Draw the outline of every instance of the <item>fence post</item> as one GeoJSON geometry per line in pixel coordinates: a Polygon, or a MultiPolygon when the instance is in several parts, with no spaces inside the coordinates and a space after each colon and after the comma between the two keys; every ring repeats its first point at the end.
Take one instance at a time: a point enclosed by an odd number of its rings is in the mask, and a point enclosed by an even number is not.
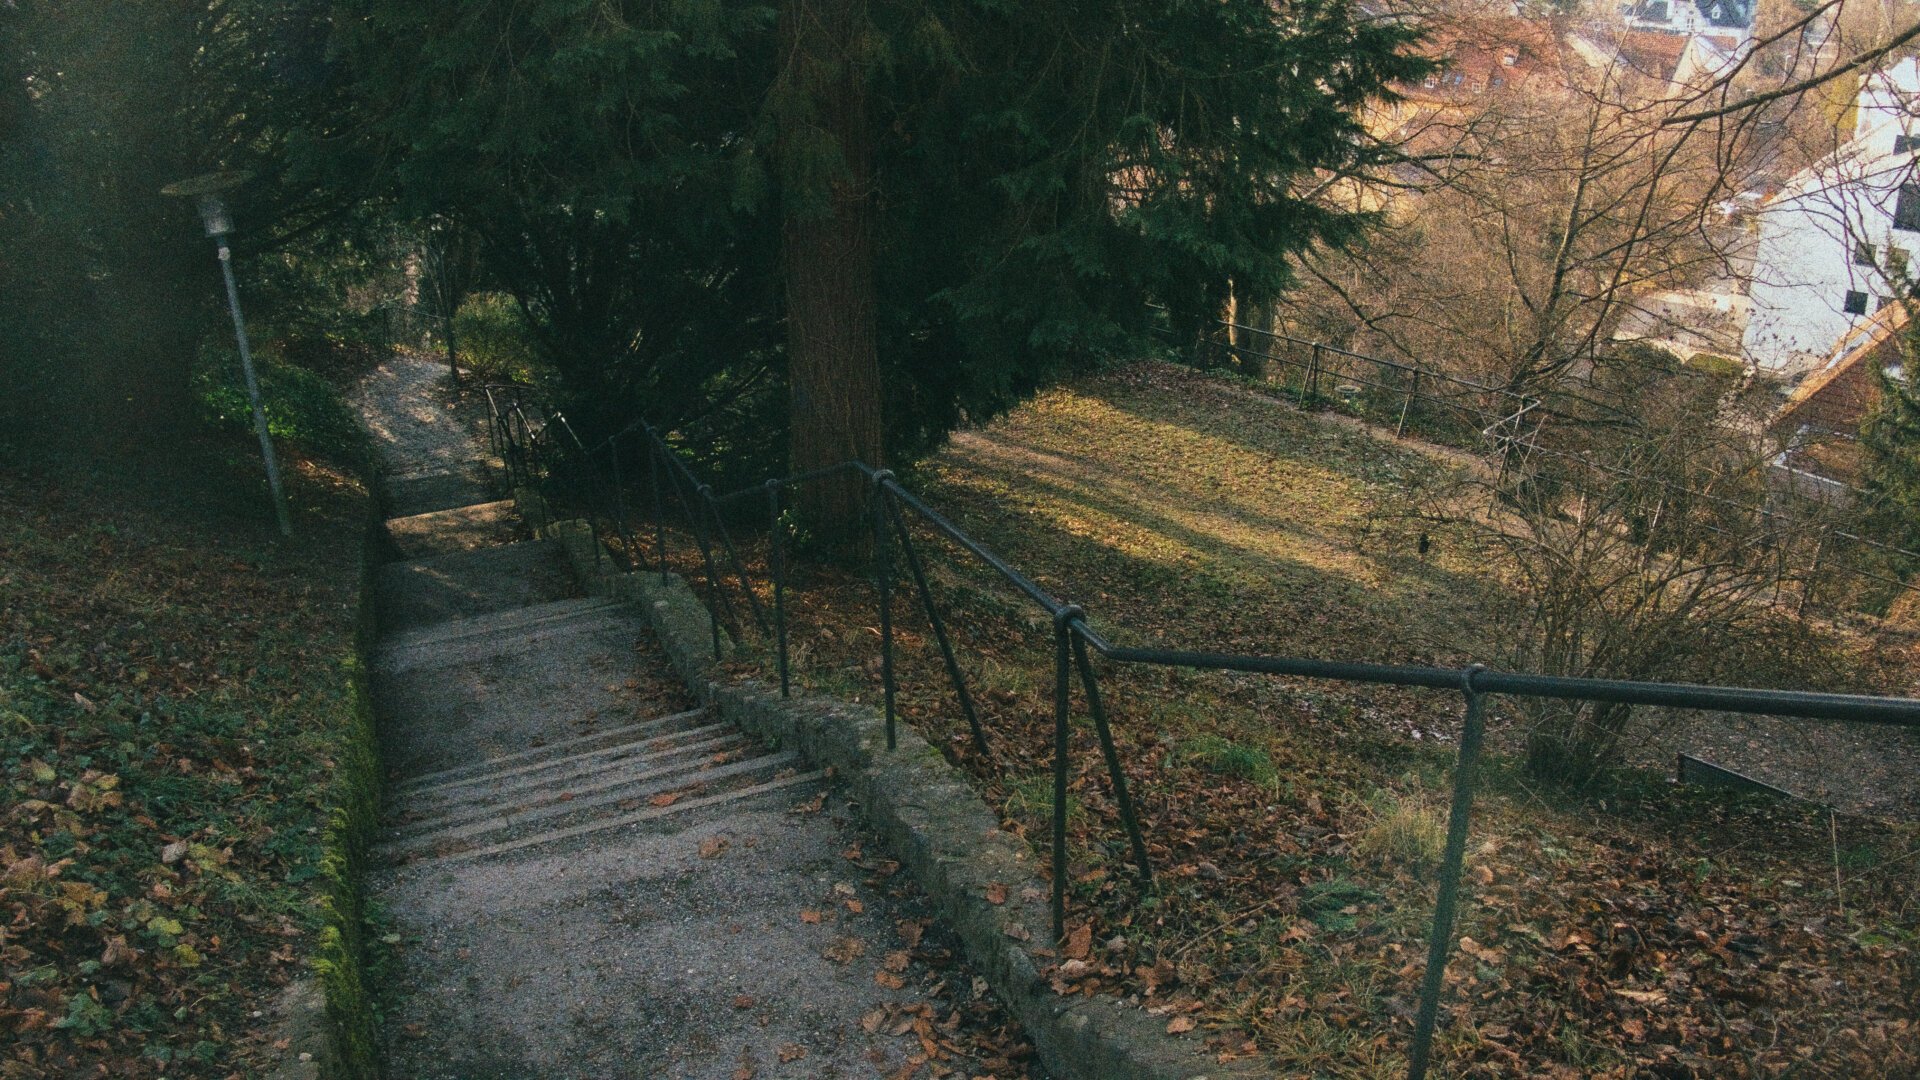
{"type": "Polygon", "coordinates": [[[1453,935],[1465,847],[1469,830],[1475,768],[1481,747],[1484,724],[1484,698],[1474,684],[1483,667],[1477,664],[1463,675],[1462,690],[1466,700],[1466,716],[1456,764],[1447,837],[1429,946],[1410,1059],[1409,1080],[1423,1080],[1427,1073],[1447,960],[1453,948],[1453,935]]]}
{"type": "Polygon", "coordinates": [[[782,483],[777,478],[765,481],[769,506],[769,557],[773,588],[774,615],[781,693],[783,698],[790,697],[788,634],[784,602],[785,584],[785,565],[781,497],[782,483]]]}
{"type": "Polygon", "coordinates": [[[1412,376],[1409,391],[1406,397],[1396,428],[1395,437],[1400,438],[1404,436],[1411,406],[1418,394],[1421,371],[1417,367],[1412,369],[1412,376]]]}
{"type": "Polygon", "coordinates": [[[1310,399],[1317,396],[1317,384],[1323,345],[1318,342],[1312,342],[1308,369],[1303,379],[1298,404],[1300,408],[1305,409],[1310,399]]]}
{"type": "Polygon", "coordinates": [[[1068,864],[1066,844],[1066,805],[1068,781],[1070,685],[1070,623],[1085,616],[1079,605],[1067,605],[1054,614],[1055,655],[1055,736],[1053,770],[1052,829],[1052,892],[1051,901],[1053,938],[1057,942],[1065,939],[1065,894],[1068,882],[1068,864]]]}
{"type": "Polygon", "coordinates": [[[880,470],[874,474],[870,492],[871,511],[874,539],[874,552],[882,648],[882,672],[886,741],[887,750],[895,750],[897,745],[893,644],[891,616],[892,570],[885,525],[885,501],[888,497],[884,484],[894,476],[889,470],[880,470]]]}
{"type": "Polygon", "coordinates": [[[1811,599],[1817,576],[1820,571],[1829,534],[1823,530],[1818,539],[1812,561],[1805,579],[1796,609],[1796,618],[1802,617],[1811,599]]]}

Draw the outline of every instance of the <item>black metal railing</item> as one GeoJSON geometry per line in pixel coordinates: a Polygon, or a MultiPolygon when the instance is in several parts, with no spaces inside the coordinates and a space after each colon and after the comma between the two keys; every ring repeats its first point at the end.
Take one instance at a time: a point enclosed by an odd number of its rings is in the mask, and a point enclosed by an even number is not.
{"type": "MultiPolygon", "coordinates": [[[[664,583],[669,559],[663,485],[672,494],[698,547],[704,571],[714,655],[722,656],[722,622],[739,625],[724,579],[730,573],[766,632],[746,567],[724,525],[722,506],[757,498],[767,500],[772,635],[783,696],[791,692],[785,611],[788,565],[783,546],[782,496],[796,486],[856,472],[867,480],[872,525],[887,747],[896,741],[892,546],[897,541],[977,749],[985,756],[990,748],[905,517],[909,513],[979,562],[1051,619],[1054,672],[1051,837],[1051,913],[1054,938],[1064,938],[1068,884],[1067,823],[1072,685],[1077,677],[1099,743],[1106,774],[1143,888],[1153,884],[1149,855],[1105,708],[1094,655],[1111,664],[1246,673],[1459,692],[1464,716],[1453,769],[1446,837],[1410,1054],[1410,1078],[1426,1076],[1454,932],[1489,697],[1508,696],[1726,712],[1836,722],[1920,728],[1920,700],[1913,699],[1501,672],[1481,666],[1446,668],[1116,646],[1091,626],[1084,608],[1057,598],[899,483],[891,472],[853,461],[719,495],[698,479],[661,430],[640,421],[589,448],[567,439],[588,480],[602,486],[602,496],[590,503],[621,516],[605,522],[610,534],[632,540],[624,494],[603,489],[619,486],[621,453],[645,453],[649,461],[654,558],[664,583]],[[592,471],[597,460],[608,461],[606,472],[592,471]]],[[[490,396],[491,429],[508,441],[500,454],[519,478],[539,480],[527,467],[551,467],[566,420],[532,406],[523,394],[490,396]]],[[[629,570],[640,570],[636,547],[628,541],[629,570]]]]}

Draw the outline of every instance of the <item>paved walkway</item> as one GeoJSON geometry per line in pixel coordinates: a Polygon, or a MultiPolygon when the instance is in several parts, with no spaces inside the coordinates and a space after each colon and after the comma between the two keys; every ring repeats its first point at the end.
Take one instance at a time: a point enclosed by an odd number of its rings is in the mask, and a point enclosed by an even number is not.
{"type": "Polygon", "coordinates": [[[364,382],[360,404],[382,453],[393,560],[377,582],[381,631],[373,682],[391,785],[389,824],[372,890],[400,945],[385,1027],[387,1074],[397,1080],[519,1080],[969,1075],[922,1035],[947,1011],[920,939],[926,922],[901,905],[888,863],[867,856],[820,774],[718,722],[674,683],[638,611],[579,593],[552,547],[528,537],[509,504],[494,498],[474,425],[462,421],[436,364],[394,359],[364,382]]]}

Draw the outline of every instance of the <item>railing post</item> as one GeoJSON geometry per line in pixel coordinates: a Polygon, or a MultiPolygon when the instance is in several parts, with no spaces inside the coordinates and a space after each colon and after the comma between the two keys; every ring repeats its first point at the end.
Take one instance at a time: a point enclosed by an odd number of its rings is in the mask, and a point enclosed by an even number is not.
{"type": "Polygon", "coordinates": [[[928,582],[899,510],[888,491],[887,510],[895,530],[906,565],[914,582],[971,734],[976,750],[983,758],[991,755],[978,714],[959,666],[956,654],[938,611],[928,582]]]}
{"type": "Polygon", "coordinates": [[[893,573],[889,554],[885,521],[886,482],[894,477],[889,470],[881,470],[873,475],[870,496],[874,543],[874,555],[882,649],[882,672],[886,741],[887,750],[894,750],[897,744],[893,642],[891,615],[892,581],[893,573]]]}
{"type": "Polygon", "coordinates": [[[777,658],[782,698],[790,697],[788,633],[785,608],[785,560],[781,497],[782,483],[777,479],[769,479],[764,483],[768,496],[769,518],[769,561],[772,580],[777,658]]]}
{"type": "Polygon", "coordinates": [[[658,558],[661,584],[666,585],[669,579],[668,556],[663,510],[662,479],[660,464],[658,440],[649,426],[646,430],[648,438],[648,452],[651,481],[651,493],[652,513],[655,530],[656,552],[658,558]]]}
{"type": "Polygon", "coordinates": [[[1312,398],[1317,397],[1317,385],[1323,347],[1321,343],[1315,341],[1311,346],[1308,369],[1303,379],[1298,405],[1304,409],[1312,398]]]}
{"type": "Polygon", "coordinates": [[[1444,985],[1444,971],[1452,949],[1459,890],[1470,823],[1474,776],[1483,738],[1484,720],[1484,697],[1474,685],[1482,666],[1476,665],[1464,674],[1461,687],[1466,700],[1465,721],[1457,758],[1447,836],[1437,898],[1410,1059],[1409,1080],[1423,1080],[1429,1068],[1432,1040],[1444,985]]]}
{"type": "MultiPolygon", "coordinates": [[[[722,602],[723,589],[718,577],[703,515],[692,523],[701,550],[707,583],[707,606],[709,611],[712,652],[716,661],[722,659],[722,650],[719,609],[722,602]]],[[[712,496],[710,486],[702,485],[696,491],[696,499],[703,503],[712,496]]],[[[691,506],[686,506],[689,516],[695,516],[691,506]]]]}
{"type": "Polygon", "coordinates": [[[1093,718],[1112,786],[1143,888],[1151,888],[1152,877],[1148,853],[1113,739],[1084,637],[1075,636],[1072,642],[1076,661],[1090,714],[1093,718]]]}
{"type": "Polygon", "coordinates": [[[616,532],[626,549],[626,562],[628,571],[637,569],[639,565],[636,548],[628,524],[628,512],[624,494],[624,479],[620,461],[619,441],[617,435],[608,440],[607,447],[609,453],[615,498],[616,532]]]}
{"type": "Polygon", "coordinates": [[[1065,897],[1068,881],[1068,864],[1066,842],[1066,805],[1068,781],[1070,690],[1070,622],[1084,617],[1084,611],[1076,605],[1067,605],[1054,615],[1055,659],[1055,724],[1052,814],[1052,892],[1051,901],[1053,938],[1057,942],[1065,939],[1065,897]]]}

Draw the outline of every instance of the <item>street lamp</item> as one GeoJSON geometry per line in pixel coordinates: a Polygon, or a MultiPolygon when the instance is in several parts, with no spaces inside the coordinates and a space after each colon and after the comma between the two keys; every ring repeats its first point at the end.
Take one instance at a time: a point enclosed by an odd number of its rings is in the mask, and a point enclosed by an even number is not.
{"type": "Polygon", "coordinates": [[[247,181],[251,174],[244,172],[216,172],[171,184],[162,189],[162,195],[195,198],[207,235],[215,241],[235,330],[246,386],[280,530],[284,536],[292,536],[289,513],[262,403],[238,296],[227,237],[233,231],[231,218],[220,193],[247,181]]]}

